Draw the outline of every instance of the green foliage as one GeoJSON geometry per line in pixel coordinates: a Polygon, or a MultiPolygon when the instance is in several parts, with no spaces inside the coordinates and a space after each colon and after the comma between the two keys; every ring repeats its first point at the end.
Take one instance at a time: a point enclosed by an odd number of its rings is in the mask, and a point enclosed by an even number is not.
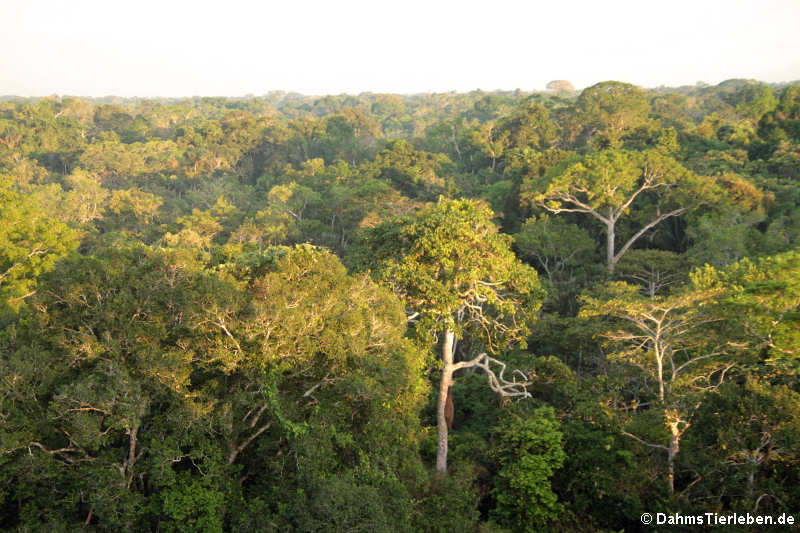
{"type": "Polygon", "coordinates": [[[633,245],[649,230],[665,220],[676,217],[701,205],[718,202],[723,193],[715,183],[699,178],[673,158],[654,151],[607,150],[564,160],[547,174],[524,184],[522,198],[552,213],[577,213],[589,215],[604,226],[606,241],[606,263],[609,273],[613,274],[616,264],[633,245]],[[615,245],[620,220],[634,220],[641,229],[634,230],[621,247],[615,245]]]}
{"type": "Polygon", "coordinates": [[[800,86],[794,85],[785,88],[776,107],[772,110],[768,109],[760,118],[758,132],[761,137],[773,142],[791,140],[796,143],[800,140],[800,86]]]}
{"type": "Polygon", "coordinates": [[[595,148],[619,148],[624,135],[628,134],[641,127],[647,125],[650,108],[643,90],[630,84],[614,81],[605,81],[583,90],[578,98],[577,104],[581,120],[585,127],[589,141],[595,148]]]}
{"type": "Polygon", "coordinates": [[[567,531],[640,530],[642,511],[781,513],[798,508],[798,286],[800,231],[800,88],[734,78],[721,84],[644,90],[622,82],[605,82],[575,93],[490,92],[309,97],[280,91],[257,97],[161,99],[0,98],[0,528],[4,531],[567,531]],[[486,373],[463,365],[452,373],[454,409],[449,475],[431,473],[442,435],[425,426],[439,410],[430,382],[446,373],[429,355],[452,332],[451,369],[486,350],[525,374],[532,399],[514,404],[486,387],[486,373]],[[606,273],[597,258],[605,232],[606,273]],[[348,274],[339,256],[362,272],[348,274]],[[527,344],[537,355],[507,348],[527,344]]]}
{"type": "Polygon", "coordinates": [[[192,532],[213,533],[221,533],[223,530],[222,511],[225,496],[220,491],[206,487],[201,483],[186,476],[180,476],[176,486],[162,491],[159,495],[162,500],[161,519],[159,526],[160,530],[171,533],[188,533],[192,532]]]}
{"type": "Polygon", "coordinates": [[[553,489],[563,501],[571,502],[564,515],[559,521],[564,527],[582,531],[592,531],[602,528],[621,528],[636,530],[641,513],[660,499],[658,488],[653,482],[653,473],[630,449],[628,439],[621,435],[614,419],[614,412],[601,402],[602,388],[609,383],[604,375],[595,380],[584,380],[582,389],[573,398],[575,404],[567,420],[563,421],[561,428],[564,434],[564,449],[566,457],[563,467],[555,473],[552,483],[553,489]]]}
{"type": "Polygon", "coordinates": [[[694,244],[687,254],[690,259],[691,263],[699,265],[707,264],[717,267],[723,267],[744,258],[757,246],[762,236],[754,226],[763,220],[763,216],[756,213],[745,213],[730,212],[722,214],[710,214],[699,217],[693,227],[687,229],[687,235],[694,244]]]}
{"type": "Polygon", "coordinates": [[[519,149],[528,148],[540,150],[549,148],[556,135],[555,125],[550,121],[549,112],[545,106],[528,101],[501,123],[501,129],[509,132],[511,147],[519,149]]]}
{"type": "Polygon", "coordinates": [[[552,492],[549,481],[553,474],[563,463],[566,457],[562,445],[562,436],[552,408],[542,407],[527,415],[509,415],[496,430],[496,440],[490,452],[500,466],[493,491],[497,504],[493,514],[501,523],[510,527],[513,531],[528,532],[540,531],[563,511],[563,506],[557,502],[557,496],[552,492]]]}
{"type": "Polygon", "coordinates": [[[376,177],[389,183],[405,194],[413,198],[417,197],[426,200],[432,200],[441,194],[451,193],[452,185],[447,178],[450,159],[441,154],[432,154],[416,150],[409,142],[399,140],[390,143],[387,148],[378,153],[372,166],[376,177]]]}
{"type": "MultiPolygon", "coordinates": [[[[591,154],[579,160],[569,160],[555,169],[542,184],[541,189],[531,193],[533,201],[542,203],[547,207],[555,211],[563,208],[576,207],[571,199],[573,196],[594,211],[604,214],[611,210],[616,210],[624,206],[623,210],[626,214],[628,209],[626,204],[636,190],[645,185],[656,189],[660,187],[667,191],[683,183],[686,188],[699,184],[695,178],[675,160],[654,152],[635,152],[615,150],[610,150],[591,154]]],[[[697,195],[697,189],[693,187],[692,194],[697,195]]]]}
{"type": "Polygon", "coordinates": [[[43,211],[35,197],[15,192],[7,180],[0,184],[0,317],[19,310],[25,299],[36,293],[37,277],[52,269],[58,260],[77,246],[77,235],[75,231],[43,211]]]}
{"type": "Polygon", "coordinates": [[[526,323],[535,312],[542,294],[535,271],[519,262],[509,248],[510,238],[499,233],[491,220],[492,212],[482,204],[467,200],[446,200],[442,198],[437,205],[422,211],[414,218],[399,219],[377,226],[366,235],[364,256],[357,260],[362,266],[375,265],[374,274],[389,284],[405,298],[410,308],[421,314],[416,330],[420,335],[430,337],[446,329],[454,330],[459,337],[468,336],[482,342],[492,353],[498,353],[511,343],[522,339],[527,329],[526,323]]]}
{"type": "Polygon", "coordinates": [[[596,243],[586,230],[561,218],[554,218],[547,215],[529,218],[514,236],[514,245],[521,258],[531,262],[548,282],[548,301],[559,309],[568,309],[573,304],[576,293],[593,273],[593,269],[585,267],[591,264],[596,257],[596,243]]]}
{"type": "Polygon", "coordinates": [[[800,314],[800,254],[795,251],[755,260],[744,259],[721,271],[709,266],[694,272],[691,278],[697,287],[724,291],[721,299],[722,311],[730,327],[727,333],[731,340],[745,341],[752,351],[764,350],[763,362],[773,368],[779,376],[785,372],[795,376],[798,371],[798,357],[800,314]]]}
{"type": "Polygon", "coordinates": [[[689,265],[684,257],[673,252],[651,249],[636,249],[628,252],[620,261],[617,267],[616,273],[619,278],[630,280],[642,286],[643,293],[651,297],[666,293],[685,282],[688,278],[689,265]]]}
{"type": "Polygon", "coordinates": [[[435,533],[450,533],[454,531],[468,531],[474,529],[480,518],[480,514],[478,510],[479,495],[475,485],[474,477],[468,470],[452,469],[447,476],[435,478],[427,490],[420,497],[413,525],[415,531],[435,533]]]}
{"type": "Polygon", "coordinates": [[[686,459],[702,478],[700,483],[692,489],[694,494],[719,498],[722,487],[732,509],[751,509],[756,505],[764,512],[782,512],[782,502],[792,498],[796,480],[797,445],[800,438],[800,421],[797,416],[800,396],[786,386],[774,386],[761,379],[750,377],[739,383],[729,383],[719,389],[718,393],[708,395],[696,416],[697,432],[688,438],[686,444],[692,451],[686,459]],[[757,501],[762,494],[768,494],[757,501]]]}
{"type": "Polygon", "coordinates": [[[396,480],[385,479],[375,484],[369,484],[348,476],[339,478],[319,479],[313,486],[299,494],[290,511],[285,518],[293,525],[292,530],[300,532],[337,532],[341,531],[368,532],[393,532],[412,531],[410,522],[411,514],[411,502],[402,485],[396,480]]]}

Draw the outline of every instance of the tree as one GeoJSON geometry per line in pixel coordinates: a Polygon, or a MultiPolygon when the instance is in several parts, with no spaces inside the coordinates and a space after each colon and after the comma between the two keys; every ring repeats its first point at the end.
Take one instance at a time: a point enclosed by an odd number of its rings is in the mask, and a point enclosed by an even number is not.
{"type": "Polygon", "coordinates": [[[455,371],[477,367],[487,374],[490,388],[502,396],[527,397],[527,376],[516,374],[508,380],[504,373],[507,365],[494,357],[516,341],[524,345],[529,323],[540,304],[543,296],[535,270],[522,264],[510,250],[510,237],[499,234],[491,220],[492,212],[480,202],[466,200],[448,200],[440,198],[438,203],[415,216],[396,219],[382,223],[366,233],[365,244],[374,259],[362,262],[363,267],[372,266],[375,276],[405,298],[419,339],[441,341],[442,369],[437,408],[438,446],[436,469],[443,474],[447,469],[448,429],[445,410],[455,371]],[[455,362],[456,341],[469,337],[473,345],[486,350],[468,360],[455,362]]]}
{"type": "Polygon", "coordinates": [[[214,290],[202,304],[197,329],[208,341],[197,349],[209,378],[205,390],[215,402],[213,419],[225,448],[225,463],[238,475],[246,497],[266,498],[272,506],[285,507],[282,530],[327,531],[373,524],[370,530],[408,530],[411,500],[404,482],[413,487],[425,475],[417,450],[421,432],[418,415],[427,390],[421,378],[425,352],[404,336],[407,326],[401,300],[363,274],[349,275],[335,254],[306,244],[291,248],[276,247],[241,257],[236,265],[228,265],[219,274],[232,270],[247,286],[244,302],[223,302],[214,290]]]}
{"type": "Polygon", "coordinates": [[[514,243],[522,257],[533,262],[546,275],[549,282],[554,284],[566,278],[569,282],[574,281],[574,276],[568,276],[567,272],[583,264],[590,263],[595,253],[595,244],[586,231],[576,225],[563,220],[553,218],[544,215],[538,218],[532,217],[525,222],[519,232],[514,235],[514,243]]]}
{"type": "Polygon", "coordinates": [[[548,298],[544,308],[549,311],[556,309],[565,310],[571,315],[576,311],[576,295],[585,285],[587,280],[595,277],[598,271],[602,274],[602,266],[596,264],[597,254],[595,241],[587,231],[561,217],[552,217],[545,214],[539,217],[531,217],[524,223],[519,232],[513,235],[515,247],[520,257],[534,265],[541,276],[546,276],[548,298]]]}
{"type": "Polygon", "coordinates": [[[435,199],[437,195],[449,192],[452,187],[451,179],[446,175],[453,164],[445,154],[434,154],[417,150],[408,142],[404,140],[397,140],[389,143],[386,148],[378,153],[373,162],[366,163],[366,171],[378,179],[385,181],[408,196],[428,200],[435,199]]]}
{"type": "Polygon", "coordinates": [[[562,466],[566,457],[562,447],[562,435],[553,407],[539,407],[528,416],[511,415],[497,431],[497,441],[491,452],[501,466],[497,476],[497,483],[493,491],[497,501],[497,507],[493,513],[503,523],[512,526],[514,531],[529,533],[540,531],[543,526],[557,518],[564,507],[557,502],[557,497],[550,487],[550,479],[555,471],[562,466]]]}
{"type": "Polygon", "coordinates": [[[16,192],[7,179],[1,179],[0,184],[0,313],[18,309],[24,300],[36,292],[37,277],[53,268],[56,262],[77,246],[77,233],[61,222],[52,218],[45,213],[34,195],[24,195],[16,192]]]}
{"type": "Polygon", "coordinates": [[[64,178],[65,184],[69,186],[69,190],[65,193],[62,212],[66,214],[67,219],[82,224],[88,224],[94,220],[102,218],[110,191],[103,188],[98,181],[83,170],[76,170],[64,178]]]}
{"type": "Polygon", "coordinates": [[[119,217],[128,227],[134,227],[136,231],[140,231],[156,217],[157,213],[163,202],[162,198],[154,194],[143,191],[135,187],[134,188],[122,190],[116,190],[112,194],[108,204],[109,210],[119,217]]]}
{"type": "Polygon", "coordinates": [[[686,259],[680,255],[673,252],[653,249],[637,249],[629,252],[619,263],[617,273],[619,277],[632,280],[641,285],[644,293],[652,298],[659,294],[668,292],[670,287],[684,281],[688,276],[688,265],[686,259]]]}
{"type": "MultiPolygon", "coordinates": [[[[425,474],[416,448],[421,434],[418,416],[427,389],[421,379],[425,353],[404,336],[407,325],[401,300],[363,274],[352,277],[334,255],[307,245],[270,249],[212,270],[195,261],[192,249],[148,247],[120,240],[91,257],[72,256],[42,280],[43,287],[19,322],[0,337],[0,464],[4,485],[0,495],[0,523],[6,528],[5,513],[11,502],[33,519],[50,514],[71,525],[77,520],[99,525],[100,530],[141,531],[152,512],[166,530],[201,530],[200,523],[219,524],[226,507],[270,485],[276,502],[305,502],[316,508],[344,487],[352,491],[344,503],[359,512],[359,493],[370,496],[370,512],[389,521],[397,505],[412,506],[404,481],[413,486],[425,474]],[[326,480],[352,477],[352,483],[331,486],[326,480]],[[71,494],[52,501],[54,490],[71,494]]],[[[411,510],[403,510],[401,521],[409,522],[411,510]]]]}
{"type": "Polygon", "coordinates": [[[191,302],[196,296],[197,265],[177,251],[153,249],[121,240],[92,257],[71,256],[43,279],[44,290],[38,293],[20,323],[9,354],[2,354],[3,374],[15,377],[3,383],[0,408],[5,422],[0,431],[2,452],[21,481],[17,495],[34,516],[55,504],[51,501],[34,501],[37,487],[56,484],[76,495],[56,503],[63,509],[62,521],[81,512],[81,520],[106,522],[121,530],[141,530],[142,487],[157,480],[183,453],[178,442],[197,444],[189,437],[203,410],[202,399],[191,392],[191,366],[195,356],[188,341],[194,335],[190,326],[191,302]],[[53,481],[35,473],[40,469],[51,469],[57,476],[53,481]]]}
{"type": "Polygon", "coordinates": [[[548,82],[545,88],[552,91],[558,95],[571,95],[575,90],[574,86],[570,82],[566,80],[555,80],[548,82]]]}
{"type": "Polygon", "coordinates": [[[730,508],[765,513],[778,512],[796,497],[798,453],[800,438],[800,394],[790,387],[770,385],[767,380],[750,375],[725,384],[714,394],[709,396],[695,415],[695,430],[684,442],[689,454],[685,456],[698,476],[698,482],[691,487],[690,499],[728,499],[730,508]]]}
{"type": "Polygon", "coordinates": [[[295,404],[316,405],[325,399],[337,408],[327,416],[338,417],[349,402],[360,418],[368,418],[372,412],[386,409],[386,405],[374,405],[375,397],[386,400],[390,394],[395,408],[406,400],[413,404],[417,392],[411,384],[417,353],[403,336],[406,327],[400,301],[386,289],[378,286],[365,275],[349,276],[336,255],[306,244],[291,248],[275,247],[260,255],[243,256],[247,266],[243,277],[248,281],[249,305],[219,305],[212,300],[203,305],[201,330],[218,333],[216,344],[204,347],[209,364],[232,375],[224,380],[243,389],[236,400],[247,397],[254,403],[232,406],[235,412],[245,416],[232,424],[245,435],[236,439],[243,443],[232,447],[231,463],[249,442],[256,420],[276,413],[267,393],[272,385],[295,404]],[[271,385],[264,376],[277,380],[271,385]]]}
{"type": "Polygon", "coordinates": [[[700,393],[714,389],[722,383],[733,364],[723,359],[734,347],[729,343],[717,341],[716,336],[710,335],[707,326],[719,320],[717,314],[709,312],[713,299],[719,291],[706,289],[693,288],[665,297],[643,297],[638,288],[622,282],[607,284],[603,296],[585,296],[581,317],[604,316],[616,319],[618,327],[603,334],[616,348],[615,359],[639,368],[644,374],[643,385],[631,402],[634,412],[642,405],[650,406],[649,412],[658,413],[668,433],[668,444],[652,443],[626,430],[624,434],[643,444],[666,452],[668,469],[668,489],[673,494],[675,483],[675,461],[680,449],[681,438],[691,425],[691,417],[702,401],[700,393]],[[646,389],[651,379],[657,387],[654,393],[646,389]]]}
{"type": "Polygon", "coordinates": [[[747,344],[766,366],[758,365],[758,372],[767,372],[772,379],[795,379],[800,371],[800,251],[791,251],[755,261],[746,258],[721,270],[707,265],[691,275],[695,284],[708,290],[724,291],[721,306],[729,328],[726,333],[728,337],[747,344]]]}
{"type": "Polygon", "coordinates": [[[472,132],[470,140],[480,153],[491,160],[491,170],[495,172],[497,161],[503,154],[509,144],[509,130],[504,131],[498,128],[497,122],[493,120],[486,122],[475,128],[472,132]]]}
{"type": "Polygon", "coordinates": [[[791,85],[784,90],[776,109],[765,114],[760,119],[758,132],[760,137],[775,142],[783,140],[791,140],[795,142],[800,141],[800,85],[791,85]]]}
{"type": "Polygon", "coordinates": [[[543,178],[529,181],[525,186],[526,190],[520,197],[553,213],[582,213],[590,215],[603,224],[606,236],[606,263],[609,274],[613,274],[618,261],[641,236],[667,218],[679,216],[707,199],[717,189],[713,183],[705,183],[675,160],[656,151],[634,152],[622,150],[607,150],[568,160],[557,166],[543,178]],[[651,200],[652,208],[646,212],[643,226],[637,231],[617,250],[615,242],[617,222],[630,215],[634,204],[637,208],[647,199],[651,200]]]}
{"type": "Polygon", "coordinates": [[[633,85],[616,81],[604,81],[583,90],[577,100],[578,114],[585,129],[585,133],[592,144],[601,147],[618,148],[621,144],[623,136],[649,123],[650,106],[647,101],[645,91],[633,85]]]}
{"type": "Polygon", "coordinates": [[[556,127],[550,120],[549,112],[546,107],[529,100],[500,122],[499,135],[508,134],[508,143],[511,147],[519,149],[530,148],[541,150],[549,148],[556,135],[556,127]]]}

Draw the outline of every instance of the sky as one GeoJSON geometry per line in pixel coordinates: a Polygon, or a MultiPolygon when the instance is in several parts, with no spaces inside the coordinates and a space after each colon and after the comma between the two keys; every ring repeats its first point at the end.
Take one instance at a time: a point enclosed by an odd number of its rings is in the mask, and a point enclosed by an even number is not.
{"type": "Polygon", "coordinates": [[[4,22],[0,40],[0,95],[40,96],[51,95],[151,97],[261,95],[278,89],[312,95],[371,92],[409,93],[484,90],[543,90],[549,81],[564,78],[580,89],[605,80],[619,80],[645,87],[691,85],[701,81],[712,84],[733,78],[750,78],[768,82],[800,80],[800,0],[572,0],[457,0],[330,0],[326,1],[294,0],[159,0],[2,0],[0,17],[4,22]]]}

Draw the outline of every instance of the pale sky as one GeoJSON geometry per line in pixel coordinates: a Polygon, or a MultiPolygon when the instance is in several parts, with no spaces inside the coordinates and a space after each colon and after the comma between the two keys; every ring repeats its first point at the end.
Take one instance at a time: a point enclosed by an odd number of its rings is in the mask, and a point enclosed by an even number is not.
{"type": "Polygon", "coordinates": [[[159,0],[0,0],[0,95],[167,96],[264,94],[275,89],[313,94],[376,92],[409,93],[507,89],[542,90],[550,79],[569,79],[578,89],[612,78],[646,87],[687,85],[702,81],[715,84],[730,78],[752,78],[769,82],[800,80],[800,0],[572,0],[489,0],[477,1],[409,0],[247,1],[159,0]]]}

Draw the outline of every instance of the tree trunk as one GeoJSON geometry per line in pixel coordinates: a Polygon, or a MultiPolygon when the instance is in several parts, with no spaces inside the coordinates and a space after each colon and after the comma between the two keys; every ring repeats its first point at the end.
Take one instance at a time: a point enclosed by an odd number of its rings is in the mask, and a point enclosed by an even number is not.
{"type": "Polygon", "coordinates": [[[128,431],[129,437],[129,442],[128,457],[123,463],[122,471],[125,481],[125,487],[130,489],[134,475],[134,466],[138,459],[136,452],[138,441],[138,436],[139,426],[138,424],[128,431]]]}
{"type": "Polygon", "coordinates": [[[448,429],[451,430],[453,425],[454,413],[454,404],[452,398],[452,386],[448,391],[447,400],[445,406],[445,417],[448,429]]]}
{"type": "Polygon", "coordinates": [[[665,388],[663,372],[663,352],[657,344],[655,347],[655,351],[657,366],[657,376],[659,388],[658,399],[663,404],[665,397],[665,388]]]}
{"type": "Polygon", "coordinates": [[[607,256],[607,267],[609,275],[613,275],[615,267],[615,251],[614,253],[615,245],[615,226],[613,222],[607,222],[606,234],[607,238],[606,254],[607,256]]]}
{"type": "Polygon", "coordinates": [[[459,162],[462,158],[461,152],[458,145],[456,137],[456,130],[455,125],[451,125],[452,133],[452,141],[459,160],[459,162]]]}
{"type": "Polygon", "coordinates": [[[442,375],[439,390],[439,394],[437,410],[438,447],[436,463],[436,469],[438,473],[445,474],[447,469],[448,439],[448,427],[446,413],[446,406],[450,388],[453,381],[453,362],[454,356],[453,352],[455,337],[454,331],[446,330],[442,348],[442,356],[443,362],[442,375]]]}
{"type": "Polygon", "coordinates": [[[668,450],[668,479],[669,491],[671,495],[674,494],[675,462],[675,459],[679,451],[679,446],[681,433],[678,427],[678,423],[674,422],[669,424],[671,434],[670,443],[668,450]]]}

